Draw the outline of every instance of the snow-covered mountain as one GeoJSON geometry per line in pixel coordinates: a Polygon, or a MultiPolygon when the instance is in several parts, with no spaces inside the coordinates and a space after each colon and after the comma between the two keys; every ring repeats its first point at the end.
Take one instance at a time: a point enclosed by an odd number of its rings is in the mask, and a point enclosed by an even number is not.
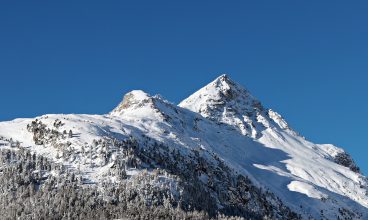
{"type": "Polygon", "coordinates": [[[326,144],[315,144],[310,142],[289,127],[286,121],[277,112],[266,108],[242,86],[234,82],[227,75],[222,75],[184,100],[177,106],[165,100],[160,96],[152,96],[138,89],[125,95],[122,102],[107,115],[45,115],[35,118],[0,122],[0,186],[4,196],[0,197],[1,212],[11,216],[17,215],[21,219],[53,218],[60,219],[71,217],[88,218],[92,216],[102,216],[107,219],[127,217],[132,218],[187,218],[198,219],[214,217],[223,218],[234,216],[257,219],[368,219],[368,183],[350,156],[340,148],[326,144]],[[50,206],[53,211],[34,210],[45,203],[40,194],[65,203],[79,204],[76,209],[66,204],[64,210],[50,206]],[[65,191],[75,193],[80,198],[71,201],[65,198],[65,191]],[[15,209],[4,208],[3,203],[15,209]],[[23,211],[14,214],[14,209],[23,211]]]}

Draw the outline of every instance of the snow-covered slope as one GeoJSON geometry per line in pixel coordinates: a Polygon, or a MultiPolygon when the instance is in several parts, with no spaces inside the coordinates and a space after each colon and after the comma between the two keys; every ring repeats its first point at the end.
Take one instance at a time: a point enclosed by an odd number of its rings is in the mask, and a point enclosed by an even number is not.
{"type": "MultiPolygon", "coordinates": [[[[339,153],[343,153],[343,149],[330,145],[314,144],[308,141],[290,128],[287,123],[277,112],[263,107],[246,89],[234,82],[227,75],[223,75],[218,78],[180,103],[179,106],[199,113],[203,116],[219,123],[223,123],[238,130],[243,135],[252,137],[255,142],[261,143],[263,147],[276,150],[274,156],[267,157],[264,162],[258,161],[251,156],[246,159],[252,161],[251,165],[246,168],[259,183],[269,188],[294,207],[306,207],[311,212],[318,212],[323,209],[330,214],[337,211],[330,208],[336,204],[351,204],[355,202],[357,206],[368,207],[368,200],[366,188],[366,178],[357,172],[353,172],[350,168],[335,164],[334,159],[339,153]],[[284,156],[280,159],[280,155],[284,156]]],[[[337,217],[333,215],[326,215],[332,218],[337,217]]]]}
{"type": "MultiPolygon", "coordinates": [[[[83,176],[84,184],[95,184],[101,188],[106,183],[113,184],[129,180],[143,172],[153,173],[155,168],[163,169],[185,180],[188,175],[197,180],[207,189],[216,207],[226,213],[241,215],[229,207],[240,207],[264,217],[266,209],[259,196],[263,194],[275,211],[271,218],[288,218],[283,204],[302,217],[319,219],[325,217],[329,219],[347,216],[357,219],[368,219],[368,211],[367,180],[355,168],[355,164],[343,150],[332,145],[321,145],[311,143],[290,128],[287,123],[278,113],[266,108],[245,89],[224,75],[218,78],[182,102],[177,106],[158,96],[151,96],[140,90],[133,91],[125,95],[123,100],[111,113],[104,115],[46,115],[31,119],[18,119],[7,122],[0,122],[0,139],[5,142],[0,144],[0,148],[14,149],[23,148],[47,157],[56,163],[65,165],[71,172],[75,172],[83,176]],[[232,183],[237,176],[249,177],[252,186],[272,194],[252,193],[247,200],[239,201],[234,205],[232,198],[242,198],[227,193],[240,185],[236,182],[232,183]],[[111,173],[117,167],[122,166],[128,180],[111,173]],[[120,148],[127,143],[136,142],[140,150],[120,148]],[[138,154],[140,161],[133,160],[133,154],[138,154]],[[193,165],[195,170],[184,171],[193,165]]],[[[166,175],[160,180],[168,184],[174,195],[180,195],[179,188],[173,186],[180,183],[174,177],[166,175]]]]}

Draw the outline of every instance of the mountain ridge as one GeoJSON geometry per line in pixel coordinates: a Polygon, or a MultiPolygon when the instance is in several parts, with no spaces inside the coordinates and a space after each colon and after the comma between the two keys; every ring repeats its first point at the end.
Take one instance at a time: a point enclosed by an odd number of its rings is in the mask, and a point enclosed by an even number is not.
{"type": "MultiPolygon", "coordinates": [[[[258,218],[284,219],[291,218],[341,218],[349,216],[354,219],[363,219],[368,216],[367,211],[368,203],[366,178],[359,171],[352,158],[341,149],[331,145],[313,144],[295,132],[277,112],[266,108],[243,87],[232,81],[228,75],[222,75],[184,100],[177,106],[167,101],[158,95],[152,96],[140,90],[134,90],[126,94],[120,104],[109,113],[102,115],[46,115],[31,119],[19,119],[8,122],[0,122],[0,134],[4,143],[0,150],[26,149],[38,155],[44,156],[56,163],[69,167],[70,172],[77,172],[84,181],[81,185],[91,184],[101,191],[104,182],[114,185],[129,183],[147,171],[150,176],[157,168],[174,176],[166,180],[181,186],[183,193],[165,187],[173,194],[170,198],[172,205],[178,207],[177,203],[182,200],[184,210],[190,211],[188,204],[213,215],[217,212],[230,216],[248,217],[254,215],[258,218]],[[203,189],[210,197],[211,205],[204,207],[204,201],[198,198],[194,199],[192,192],[194,188],[192,184],[203,189]],[[232,183],[233,179],[239,175],[250,180],[232,183]],[[254,192],[244,191],[240,186],[240,182],[252,188],[254,192]],[[124,148],[127,142],[134,147],[124,148]],[[193,166],[194,171],[185,169],[193,166]],[[220,169],[220,175],[216,173],[216,169],[220,169]],[[182,178],[178,183],[174,178],[182,178]],[[174,158],[181,158],[176,163],[174,158]],[[267,212],[267,206],[272,210],[267,212]],[[251,194],[244,197],[246,192],[251,194]],[[232,194],[227,194],[235,189],[232,194]]],[[[146,204],[147,198],[142,196],[146,204]]]]}

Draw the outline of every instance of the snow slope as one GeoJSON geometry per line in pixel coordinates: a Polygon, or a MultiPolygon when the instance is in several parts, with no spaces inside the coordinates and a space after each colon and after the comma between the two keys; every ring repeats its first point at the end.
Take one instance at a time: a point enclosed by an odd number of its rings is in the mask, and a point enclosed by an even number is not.
{"type": "MultiPolygon", "coordinates": [[[[183,155],[189,155],[192,149],[201,149],[207,153],[207,159],[212,160],[211,155],[216,155],[237,173],[249,176],[254,184],[274,193],[289,207],[306,218],[310,217],[334,219],[342,210],[354,218],[368,219],[368,207],[367,184],[364,176],[334,162],[333,158],[344,150],[331,145],[321,145],[311,143],[291,129],[283,118],[273,110],[267,109],[244,88],[231,80],[224,74],[186,99],[177,106],[157,96],[151,96],[140,90],[133,91],[125,95],[123,101],[107,115],[45,115],[36,118],[51,128],[60,130],[59,132],[72,130],[73,136],[64,140],[58,140],[57,144],[69,142],[68,147],[76,155],[66,161],[58,157],[59,151],[51,145],[35,145],[32,134],[27,129],[27,125],[36,119],[18,119],[7,122],[0,122],[0,137],[20,141],[21,145],[39,154],[46,156],[59,163],[65,164],[72,170],[79,170],[93,185],[109,179],[113,182],[118,180],[108,174],[113,162],[104,165],[102,159],[88,157],[78,152],[90,149],[96,151],[103,150],[99,145],[93,146],[94,140],[115,138],[121,140],[132,136],[143,144],[146,136],[176,149],[183,155]],[[54,127],[55,120],[60,120],[64,125],[58,129],[54,127]]],[[[131,168],[126,172],[130,175],[135,175],[142,170],[131,168]]],[[[119,159],[119,151],[113,151],[113,158],[119,159]]],[[[5,146],[0,143],[0,148],[5,146]]]]}
{"type": "Polygon", "coordinates": [[[228,76],[222,75],[180,103],[179,106],[199,113],[203,116],[219,123],[223,123],[237,130],[243,135],[251,137],[256,142],[261,143],[265,148],[279,150],[285,157],[281,160],[275,156],[267,157],[266,161],[257,161],[252,155],[246,159],[253,160],[252,164],[246,168],[258,182],[275,192],[279,192],[279,196],[285,200],[290,202],[290,206],[299,206],[319,209],[326,206],[327,213],[330,206],[329,201],[338,203],[342,201],[349,204],[355,202],[359,206],[368,208],[368,198],[366,194],[366,182],[365,177],[358,173],[352,171],[348,168],[336,164],[330,160],[343,150],[332,145],[323,145],[311,143],[291,129],[283,118],[273,110],[264,108],[246,89],[232,81],[228,76]],[[299,195],[291,192],[299,192],[299,195]],[[320,202],[322,197],[324,202],[320,202]],[[314,208],[312,203],[316,203],[314,208]]]}

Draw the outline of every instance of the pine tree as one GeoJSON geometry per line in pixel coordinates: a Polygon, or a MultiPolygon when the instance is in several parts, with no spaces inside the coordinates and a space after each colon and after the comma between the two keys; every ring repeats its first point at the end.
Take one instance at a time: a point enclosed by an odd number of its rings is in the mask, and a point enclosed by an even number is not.
{"type": "Polygon", "coordinates": [[[71,138],[73,137],[73,133],[72,130],[69,130],[68,137],[71,138]]]}

